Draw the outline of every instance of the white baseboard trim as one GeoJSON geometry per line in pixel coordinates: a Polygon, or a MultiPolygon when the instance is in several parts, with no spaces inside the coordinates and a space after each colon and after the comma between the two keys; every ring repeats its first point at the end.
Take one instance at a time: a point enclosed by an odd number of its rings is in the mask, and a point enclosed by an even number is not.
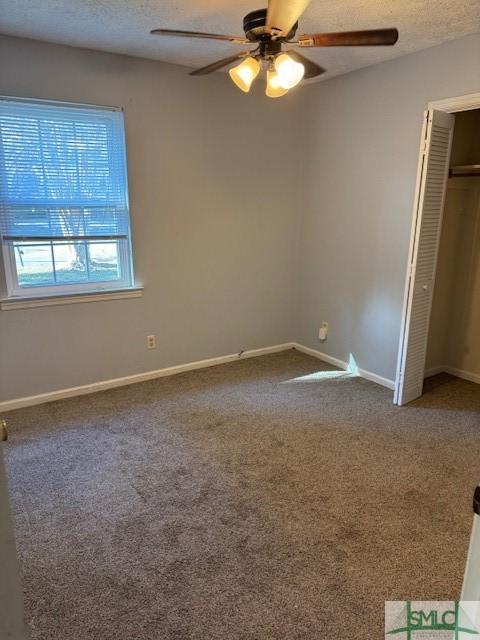
{"type": "Polygon", "coordinates": [[[435,367],[431,368],[425,371],[424,377],[427,378],[444,372],[459,378],[479,384],[480,384],[480,374],[478,374],[455,368],[448,365],[442,365],[435,367]]]}
{"type": "Polygon", "coordinates": [[[446,371],[446,366],[444,365],[439,365],[425,370],[424,374],[424,378],[428,378],[437,375],[446,371]]]}
{"type": "Polygon", "coordinates": [[[340,369],[347,370],[348,366],[346,362],[314,349],[297,343],[292,343],[292,347],[299,351],[312,356],[340,369]]]}
{"type": "Polygon", "coordinates": [[[480,374],[478,374],[462,370],[447,366],[446,368],[446,372],[452,375],[460,378],[465,380],[480,384],[480,374]]]}
{"type": "Polygon", "coordinates": [[[61,399],[93,393],[105,390],[137,383],[185,372],[209,367],[235,361],[279,352],[293,348],[293,343],[285,343],[268,347],[243,351],[239,353],[226,355],[174,366],[92,383],[10,400],[0,402],[0,412],[5,412],[17,409],[41,404],[61,399]]]}
{"type": "Polygon", "coordinates": [[[389,389],[393,391],[395,388],[395,381],[366,370],[359,368],[358,372],[360,376],[368,380],[376,383],[389,389]]]}
{"type": "MultiPolygon", "coordinates": [[[[53,391],[35,395],[8,400],[0,402],[0,412],[6,412],[17,409],[41,404],[71,397],[79,396],[128,385],[185,372],[209,367],[235,361],[279,352],[294,348],[304,353],[344,370],[349,370],[349,363],[333,357],[319,351],[294,342],[290,342],[257,349],[243,351],[239,353],[226,355],[174,366],[92,383],[53,391]]],[[[388,379],[363,369],[357,369],[356,372],[359,376],[391,389],[394,389],[394,382],[388,379]]]]}
{"type": "MultiPolygon", "coordinates": [[[[302,352],[317,358],[332,365],[344,370],[348,370],[350,368],[350,364],[345,361],[336,358],[312,348],[296,343],[292,343],[292,346],[296,349],[302,352]]],[[[364,369],[357,368],[356,373],[361,377],[381,385],[393,391],[395,387],[395,383],[394,381],[364,369]]]]}

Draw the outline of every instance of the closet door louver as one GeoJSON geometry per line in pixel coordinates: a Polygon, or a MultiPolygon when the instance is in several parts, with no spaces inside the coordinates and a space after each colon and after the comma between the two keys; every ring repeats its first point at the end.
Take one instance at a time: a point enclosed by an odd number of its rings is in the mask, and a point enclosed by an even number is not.
{"type": "Polygon", "coordinates": [[[445,112],[430,110],[427,115],[426,125],[424,129],[425,136],[421,151],[421,170],[417,181],[416,200],[416,219],[413,227],[409,259],[409,274],[407,279],[404,318],[402,329],[396,387],[394,401],[401,406],[422,395],[427,344],[435,274],[442,222],[445,193],[454,123],[454,116],[445,112]]]}

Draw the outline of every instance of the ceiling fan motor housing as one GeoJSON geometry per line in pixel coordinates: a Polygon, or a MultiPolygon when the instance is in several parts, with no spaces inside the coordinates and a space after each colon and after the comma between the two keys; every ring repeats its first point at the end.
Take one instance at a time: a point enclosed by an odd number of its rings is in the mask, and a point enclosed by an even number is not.
{"type": "MultiPolygon", "coordinates": [[[[271,41],[272,36],[270,32],[266,27],[267,9],[260,9],[249,13],[243,18],[243,27],[247,39],[253,42],[271,41]]],[[[283,41],[292,39],[296,32],[298,25],[297,21],[292,27],[289,33],[285,36],[278,39],[283,41]]]]}

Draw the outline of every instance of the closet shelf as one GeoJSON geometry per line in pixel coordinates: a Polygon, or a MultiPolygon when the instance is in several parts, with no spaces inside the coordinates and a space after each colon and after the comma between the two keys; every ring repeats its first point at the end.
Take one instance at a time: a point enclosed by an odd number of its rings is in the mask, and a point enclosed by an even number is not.
{"type": "Polygon", "coordinates": [[[480,176],[480,164],[473,164],[469,165],[462,165],[452,166],[449,171],[449,177],[463,177],[480,176]]]}

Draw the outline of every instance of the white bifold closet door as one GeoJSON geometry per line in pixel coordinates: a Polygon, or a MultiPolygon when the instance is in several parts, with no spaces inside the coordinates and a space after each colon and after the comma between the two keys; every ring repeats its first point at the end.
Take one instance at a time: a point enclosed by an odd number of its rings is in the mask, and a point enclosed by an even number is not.
{"type": "Polygon", "coordinates": [[[422,395],[427,345],[435,275],[442,222],[445,193],[455,116],[441,111],[429,110],[426,114],[423,130],[415,199],[414,216],[409,256],[409,267],[407,277],[394,402],[401,406],[422,395]]]}

